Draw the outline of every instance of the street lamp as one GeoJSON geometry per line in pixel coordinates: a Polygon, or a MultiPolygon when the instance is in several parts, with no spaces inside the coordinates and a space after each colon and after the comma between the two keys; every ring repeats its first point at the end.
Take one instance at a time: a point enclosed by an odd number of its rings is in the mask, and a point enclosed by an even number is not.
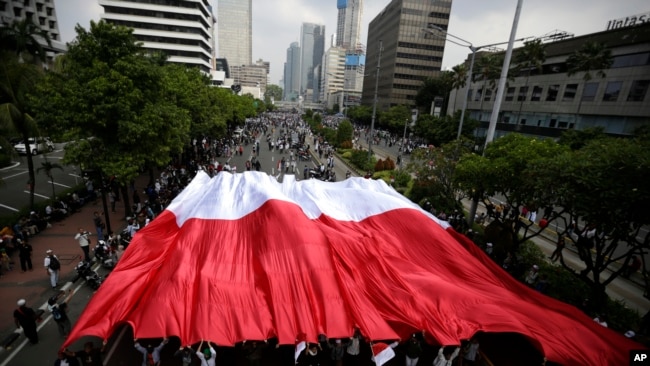
{"type": "MultiPolygon", "coordinates": [[[[464,47],[468,47],[472,53],[469,69],[466,80],[466,91],[464,97],[463,102],[457,135],[457,140],[459,140],[461,136],[465,113],[467,106],[472,78],[476,52],[482,49],[510,43],[508,41],[479,46],[475,46],[470,42],[447,32],[447,31],[437,26],[432,26],[433,30],[429,28],[422,28],[422,30],[435,36],[439,36],[432,31],[434,30],[446,34],[447,36],[455,38],[463,42],[467,43],[467,45],[463,45],[449,39],[446,39],[450,42],[464,47]]],[[[522,41],[528,39],[528,38],[521,38],[513,41],[522,41]]]]}

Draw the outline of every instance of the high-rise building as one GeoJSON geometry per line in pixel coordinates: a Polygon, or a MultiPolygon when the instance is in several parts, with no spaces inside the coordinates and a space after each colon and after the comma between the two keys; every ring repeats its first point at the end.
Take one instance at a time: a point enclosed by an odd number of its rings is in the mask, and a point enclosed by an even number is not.
{"type": "Polygon", "coordinates": [[[46,52],[46,57],[51,61],[55,54],[63,53],[67,48],[63,42],[61,41],[56,12],[54,3],[50,0],[6,0],[0,2],[0,25],[9,25],[16,21],[28,19],[48,33],[51,42],[51,46],[43,39],[37,38],[38,42],[42,45],[46,52]]]}
{"type": "Polygon", "coordinates": [[[284,82],[283,100],[287,101],[296,100],[300,93],[300,59],[301,55],[299,43],[297,42],[292,42],[287,50],[287,54],[286,61],[284,65],[284,74],[283,78],[284,82]]]}
{"type": "Polygon", "coordinates": [[[358,46],[360,42],[361,19],[362,15],[363,0],[338,0],[337,3],[338,13],[336,39],[336,46],[341,47],[347,50],[355,50],[358,46]]]}
{"type": "Polygon", "coordinates": [[[158,0],[154,2],[150,0],[99,0],[99,4],[105,9],[100,18],[109,23],[134,28],[133,34],[138,41],[142,42],[144,49],[153,52],[162,52],[168,56],[168,61],[198,67],[205,73],[210,73],[213,67],[212,55],[213,41],[213,27],[214,21],[209,0],[158,0]]]}
{"type": "Polygon", "coordinates": [[[270,63],[261,59],[254,64],[238,66],[231,66],[230,69],[231,75],[235,77],[233,78],[239,81],[236,83],[243,87],[258,88],[260,95],[264,95],[268,82],[268,77],[270,70],[270,63]]]}
{"type": "Polygon", "coordinates": [[[370,71],[363,81],[362,104],[372,105],[375,97],[375,85],[377,78],[376,67],[379,56],[381,54],[378,82],[378,108],[386,108],[397,105],[414,105],[417,92],[426,78],[436,77],[440,74],[445,42],[444,38],[436,37],[423,31],[422,28],[437,27],[447,29],[452,4],[452,0],[423,1],[419,0],[393,0],[369,23],[367,46],[366,66],[370,71]],[[383,47],[380,53],[380,43],[383,47]]]}
{"type": "Polygon", "coordinates": [[[252,0],[218,0],[217,14],[218,20],[218,57],[227,59],[230,66],[252,65],[252,0]]]}
{"type": "Polygon", "coordinates": [[[325,41],[325,26],[311,23],[303,23],[301,29],[301,56],[300,91],[305,101],[312,101],[317,102],[320,94],[318,89],[314,90],[314,86],[319,84],[320,75],[314,72],[320,69],[316,66],[320,65],[324,51],[325,41]]]}

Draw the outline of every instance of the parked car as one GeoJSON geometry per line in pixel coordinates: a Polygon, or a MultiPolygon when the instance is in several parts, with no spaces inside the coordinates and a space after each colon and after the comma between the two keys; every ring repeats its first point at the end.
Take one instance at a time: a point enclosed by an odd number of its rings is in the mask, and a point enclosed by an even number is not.
{"type": "MultiPolygon", "coordinates": [[[[53,151],[55,147],[52,141],[47,137],[38,137],[34,138],[29,138],[27,145],[32,155],[36,155],[40,153],[53,151]]],[[[20,154],[26,155],[26,145],[23,140],[14,146],[14,149],[20,154]]]]}

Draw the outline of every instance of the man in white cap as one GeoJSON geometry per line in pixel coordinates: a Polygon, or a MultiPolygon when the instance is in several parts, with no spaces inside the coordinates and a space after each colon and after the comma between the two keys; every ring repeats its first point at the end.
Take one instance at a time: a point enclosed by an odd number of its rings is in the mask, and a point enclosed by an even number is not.
{"type": "Polygon", "coordinates": [[[60,263],[57,257],[53,253],[51,249],[46,250],[46,256],[44,260],[44,266],[48,275],[49,275],[52,289],[56,289],[58,285],[59,276],[60,268],[60,263]]]}
{"type": "Polygon", "coordinates": [[[22,328],[25,335],[33,345],[38,343],[38,336],[36,324],[36,320],[37,316],[33,309],[26,306],[26,300],[21,299],[17,301],[18,308],[13,313],[15,324],[18,329],[22,328]]]}

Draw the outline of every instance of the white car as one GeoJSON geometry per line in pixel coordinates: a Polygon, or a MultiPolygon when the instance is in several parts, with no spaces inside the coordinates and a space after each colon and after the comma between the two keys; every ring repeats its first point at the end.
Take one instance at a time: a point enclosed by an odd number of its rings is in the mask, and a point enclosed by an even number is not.
{"type": "MultiPolygon", "coordinates": [[[[39,137],[35,138],[29,138],[27,145],[32,155],[36,155],[43,152],[52,152],[55,147],[52,141],[47,137],[39,137]]],[[[27,150],[23,140],[14,146],[14,149],[20,154],[25,155],[27,150]]]]}

